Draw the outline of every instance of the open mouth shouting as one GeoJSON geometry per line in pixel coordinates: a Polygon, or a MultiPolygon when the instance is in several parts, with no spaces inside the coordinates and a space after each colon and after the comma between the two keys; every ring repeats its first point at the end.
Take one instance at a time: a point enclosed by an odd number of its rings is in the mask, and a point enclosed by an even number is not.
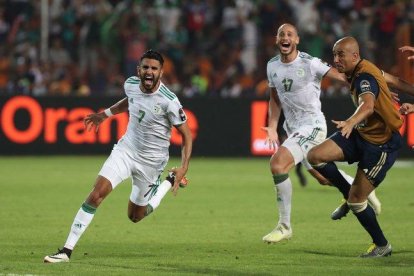
{"type": "Polygon", "coordinates": [[[291,42],[283,42],[279,44],[279,48],[282,53],[288,53],[291,49],[291,42]]]}
{"type": "Polygon", "coordinates": [[[154,87],[154,77],[151,75],[146,75],[144,78],[144,86],[146,89],[150,89],[154,87]]]}

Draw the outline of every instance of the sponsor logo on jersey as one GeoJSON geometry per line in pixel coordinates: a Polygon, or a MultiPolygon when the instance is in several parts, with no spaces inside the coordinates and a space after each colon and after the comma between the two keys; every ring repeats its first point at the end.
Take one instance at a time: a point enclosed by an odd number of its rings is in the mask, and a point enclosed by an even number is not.
{"type": "Polygon", "coordinates": [[[371,89],[369,81],[365,80],[362,80],[360,83],[361,92],[364,92],[371,91],[371,89]]]}
{"type": "Polygon", "coordinates": [[[186,121],[187,118],[185,113],[181,107],[179,110],[180,119],[183,121],[186,121]]]}
{"type": "Polygon", "coordinates": [[[305,75],[305,70],[301,68],[299,68],[296,73],[297,76],[300,77],[304,77],[305,75]]]}

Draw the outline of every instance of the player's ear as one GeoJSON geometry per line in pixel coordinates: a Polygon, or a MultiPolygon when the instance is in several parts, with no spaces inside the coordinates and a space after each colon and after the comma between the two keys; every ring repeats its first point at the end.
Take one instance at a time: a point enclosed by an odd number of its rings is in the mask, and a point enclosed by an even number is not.
{"type": "Polygon", "coordinates": [[[141,66],[137,65],[136,69],[137,73],[137,75],[140,79],[141,76],[140,75],[140,67],[141,66]]]}
{"type": "Polygon", "coordinates": [[[162,78],[163,74],[163,69],[161,69],[160,72],[160,78],[162,78]]]}
{"type": "Polygon", "coordinates": [[[354,61],[358,61],[360,58],[358,53],[353,53],[353,59],[354,61]]]}
{"type": "Polygon", "coordinates": [[[296,45],[298,45],[300,41],[300,37],[298,36],[297,35],[296,42],[295,41],[296,45]]]}

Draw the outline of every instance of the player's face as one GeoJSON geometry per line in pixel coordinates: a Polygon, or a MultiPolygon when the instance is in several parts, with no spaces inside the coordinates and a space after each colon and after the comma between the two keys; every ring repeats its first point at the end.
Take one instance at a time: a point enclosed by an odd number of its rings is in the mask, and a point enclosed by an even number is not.
{"type": "Polygon", "coordinates": [[[154,59],[144,58],[141,62],[140,66],[137,68],[139,79],[140,77],[142,87],[145,91],[143,92],[149,92],[147,93],[155,92],[158,87],[159,82],[163,72],[159,61],[154,59]]]}
{"type": "Polygon", "coordinates": [[[286,25],[279,29],[277,34],[276,37],[276,44],[278,47],[281,54],[282,55],[289,55],[293,52],[296,51],[297,46],[299,43],[299,37],[294,27],[289,25],[286,25]]]}
{"type": "Polygon", "coordinates": [[[356,61],[356,57],[355,54],[350,51],[342,44],[335,44],[333,50],[334,64],[338,71],[342,73],[348,74],[353,72],[354,67],[354,62],[356,61]]]}

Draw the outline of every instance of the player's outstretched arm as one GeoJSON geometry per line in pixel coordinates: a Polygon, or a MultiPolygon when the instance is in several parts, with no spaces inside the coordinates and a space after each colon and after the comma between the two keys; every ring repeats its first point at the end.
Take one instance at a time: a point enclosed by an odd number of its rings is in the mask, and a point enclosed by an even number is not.
{"type": "Polygon", "coordinates": [[[279,140],[277,132],[278,121],[279,121],[281,110],[281,106],[280,101],[277,95],[277,92],[275,88],[271,88],[270,99],[269,98],[268,120],[268,126],[266,127],[262,127],[262,130],[266,131],[267,133],[266,143],[268,143],[271,150],[273,149],[276,150],[277,146],[278,143],[279,145],[279,140]]]}
{"type": "Polygon", "coordinates": [[[341,133],[345,138],[350,138],[349,137],[355,126],[370,116],[374,111],[374,97],[372,93],[367,93],[359,96],[358,101],[359,99],[359,105],[353,115],[344,121],[338,121],[332,120],[336,127],[341,133]]]}
{"type": "Polygon", "coordinates": [[[341,82],[343,84],[347,84],[345,85],[349,86],[349,84],[347,80],[346,75],[344,73],[340,73],[336,68],[332,67],[331,67],[325,75],[325,77],[341,82]]]}
{"type": "Polygon", "coordinates": [[[181,167],[177,167],[170,170],[169,171],[174,173],[175,175],[175,180],[172,189],[172,190],[175,196],[177,192],[182,179],[185,175],[187,173],[191,156],[192,150],[192,137],[191,132],[187,123],[187,122],[184,123],[178,126],[176,126],[177,130],[180,132],[182,139],[181,163],[181,167]]]}
{"type": "Polygon", "coordinates": [[[107,118],[114,115],[124,112],[128,110],[128,100],[126,96],[125,98],[119,101],[115,104],[113,105],[109,108],[101,112],[95,113],[90,114],[85,117],[84,122],[85,128],[89,131],[93,128],[95,128],[95,131],[98,131],[100,124],[107,118]]]}
{"type": "MultiPolygon", "coordinates": [[[[402,52],[408,51],[414,53],[414,47],[406,45],[406,46],[401,47],[398,49],[402,52]]],[[[408,60],[412,60],[414,59],[414,55],[412,55],[407,58],[408,60]]]]}
{"type": "Polygon", "coordinates": [[[392,89],[395,90],[397,90],[410,95],[413,96],[414,96],[414,85],[411,84],[395,76],[383,71],[383,74],[388,86],[392,89]]]}

